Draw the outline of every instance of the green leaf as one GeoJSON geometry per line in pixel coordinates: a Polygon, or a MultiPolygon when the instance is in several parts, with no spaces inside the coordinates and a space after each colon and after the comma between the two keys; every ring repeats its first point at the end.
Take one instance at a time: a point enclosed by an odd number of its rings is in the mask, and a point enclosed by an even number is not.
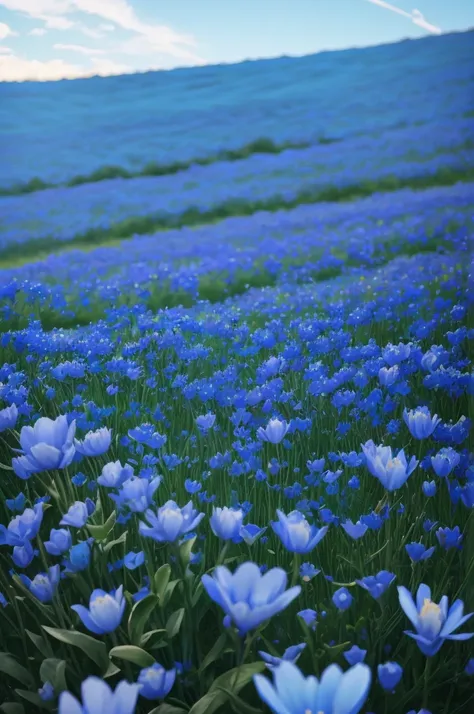
{"type": "Polygon", "coordinates": [[[149,712],[148,714],[187,714],[187,710],[182,708],[176,707],[172,705],[167,703],[163,703],[149,712]]]}
{"type": "Polygon", "coordinates": [[[167,586],[164,594],[159,604],[164,608],[169,602],[177,585],[182,581],[177,579],[169,582],[167,586]]]}
{"type": "Polygon", "coordinates": [[[151,666],[155,663],[155,659],[147,652],[139,647],[132,645],[115,646],[109,653],[109,657],[113,657],[134,663],[143,668],[151,666]]]}
{"type": "Polygon", "coordinates": [[[102,671],[106,669],[109,663],[105,643],[95,639],[87,635],[74,630],[69,630],[53,628],[43,625],[43,629],[52,637],[61,642],[80,649],[93,661],[99,666],[102,671]]]}
{"type": "Polygon", "coordinates": [[[206,656],[205,656],[199,669],[199,675],[211,664],[220,657],[225,647],[227,640],[227,633],[222,633],[216,641],[206,656]]]}
{"type": "Polygon", "coordinates": [[[262,710],[253,707],[249,705],[234,693],[227,689],[224,693],[225,693],[230,703],[233,710],[237,714],[262,714],[262,710]]]}
{"type": "Polygon", "coordinates": [[[253,676],[264,671],[266,667],[265,662],[254,662],[237,667],[227,672],[215,679],[210,689],[210,693],[214,691],[218,688],[223,688],[225,691],[231,689],[232,691],[237,693],[252,680],[253,676]]]}
{"type": "Polygon", "coordinates": [[[130,642],[138,644],[143,633],[146,624],[152,612],[159,603],[159,598],[153,594],[146,595],[146,597],[134,604],[128,620],[128,631],[130,642]]]}
{"type": "Polygon", "coordinates": [[[41,698],[38,693],[25,690],[16,689],[14,692],[24,699],[33,704],[37,707],[43,709],[50,709],[50,702],[44,702],[41,698]]]}
{"type": "Polygon", "coordinates": [[[113,529],[115,525],[116,517],[116,511],[114,510],[109,517],[105,523],[101,525],[86,525],[91,535],[97,540],[105,540],[109,534],[113,529]]]}
{"type": "Polygon", "coordinates": [[[103,546],[103,553],[106,554],[115,546],[121,544],[125,543],[127,538],[128,533],[129,532],[125,531],[116,539],[109,542],[103,546]]]}
{"type": "Polygon", "coordinates": [[[177,635],[183,620],[185,612],[185,608],[180,608],[170,615],[166,623],[166,628],[169,638],[171,639],[177,635]]]}
{"type": "Polygon", "coordinates": [[[333,646],[330,646],[324,643],[323,642],[323,646],[328,653],[329,653],[332,658],[336,658],[352,643],[348,642],[341,643],[333,646]]]}
{"type": "Polygon", "coordinates": [[[147,649],[154,649],[162,645],[163,638],[167,635],[167,629],[155,629],[143,634],[140,640],[140,647],[144,647],[147,646],[147,649]]]}
{"type": "Polygon", "coordinates": [[[226,703],[227,699],[226,695],[220,690],[212,692],[209,692],[205,695],[197,702],[193,705],[188,714],[214,714],[222,706],[226,703]]]}
{"type": "Polygon", "coordinates": [[[0,710],[5,714],[25,714],[24,708],[22,704],[13,702],[6,702],[0,705],[0,710]]]}
{"type": "Polygon", "coordinates": [[[65,676],[66,666],[66,661],[53,658],[49,658],[44,660],[40,668],[40,676],[43,683],[48,682],[49,681],[53,686],[57,694],[68,689],[65,676]]]}
{"type": "Polygon", "coordinates": [[[167,588],[170,579],[171,573],[171,568],[169,564],[164,564],[159,568],[155,574],[153,579],[154,591],[158,596],[161,600],[163,597],[167,588]]]}
{"type": "Polygon", "coordinates": [[[109,677],[114,676],[120,672],[120,668],[116,666],[113,662],[109,662],[108,670],[104,673],[103,677],[104,679],[109,677]]]}
{"type": "Polygon", "coordinates": [[[196,540],[196,537],[187,540],[179,546],[179,553],[180,561],[185,569],[188,565],[190,560],[191,552],[196,540]]]}
{"type": "Polygon", "coordinates": [[[24,630],[28,636],[38,649],[45,659],[52,656],[53,652],[51,647],[49,643],[45,637],[36,634],[28,630],[24,630]]]}
{"type": "Polygon", "coordinates": [[[0,672],[9,676],[15,679],[19,682],[28,687],[32,687],[34,684],[34,680],[30,672],[20,664],[17,661],[14,657],[7,653],[0,652],[0,672]]]}

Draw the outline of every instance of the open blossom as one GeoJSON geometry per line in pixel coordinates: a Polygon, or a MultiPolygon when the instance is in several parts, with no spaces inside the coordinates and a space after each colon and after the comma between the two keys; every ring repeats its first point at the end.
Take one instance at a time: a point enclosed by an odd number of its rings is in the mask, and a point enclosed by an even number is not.
{"type": "Polygon", "coordinates": [[[419,440],[427,438],[432,434],[441,420],[436,414],[432,417],[427,407],[422,406],[409,411],[406,408],[403,413],[404,420],[412,436],[419,440]]]}
{"type": "Polygon", "coordinates": [[[54,420],[44,417],[39,418],[33,427],[29,426],[22,427],[20,434],[20,440],[21,450],[15,450],[21,455],[12,459],[12,466],[16,475],[23,480],[29,479],[33,474],[47,470],[62,469],[71,464],[75,453],[74,438],[76,424],[74,420],[69,424],[65,415],[60,415],[54,420]]]}
{"type": "Polygon", "coordinates": [[[366,459],[367,467],[370,473],[377,478],[388,491],[393,491],[399,489],[407,480],[418,464],[418,460],[413,456],[408,463],[403,449],[399,451],[397,455],[393,457],[391,447],[382,445],[376,446],[372,440],[368,440],[365,444],[361,445],[366,459]]]}
{"type": "Polygon", "coordinates": [[[280,539],[286,549],[291,552],[300,553],[307,553],[314,549],[326,534],[328,530],[328,525],[320,528],[309,523],[301,512],[297,510],[292,511],[290,514],[286,515],[281,511],[277,510],[278,521],[271,523],[273,529],[280,539]]]}
{"type": "Polygon", "coordinates": [[[281,421],[276,418],[272,418],[265,428],[261,427],[257,430],[257,435],[260,440],[276,444],[280,443],[283,439],[288,431],[289,425],[285,420],[281,421]]]}

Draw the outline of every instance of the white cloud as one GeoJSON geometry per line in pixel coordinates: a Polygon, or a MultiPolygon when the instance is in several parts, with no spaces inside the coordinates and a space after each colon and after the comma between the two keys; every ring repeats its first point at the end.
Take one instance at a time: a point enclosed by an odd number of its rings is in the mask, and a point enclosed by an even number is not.
{"type": "Polygon", "coordinates": [[[99,29],[104,31],[107,32],[111,32],[115,31],[115,26],[112,24],[106,23],[103,23],[99,24],[99,29]]]}
{"type": "Polygon", "coordinates": [[[96,55],[105,54],[105,50],[101,49],[91,48],[80,45],[70,44],[57,43],[53,45],[53,49],[57,50],[74,52],[88,56],[96,55]]]}
{"type": "Polygon", "coordinates": [[[12,49],[8,47],[4,46],[0,46],[0,55],[5,54],[10,54],[12,53],[12,49]]]}
{"type": "Polygon", "coordinates": [[[57,59],[45,61],[31,60],[11,54],[4,56],[0,54],[0,81],[22,81],[26,80],[47,81],[65,79],[84,78],[94,76],[108,76],[129,73],[134,70],[127,65],[116,63],[106,58],[91,57],[92,67],[87,67],[68,63],[61,59],[57,59]]]}
{"type": "Polygon", "coordinates": [[[414,10],[410,13],[389,3],[384,0],[367,0],[368,2],[410,19],[414,24],[421,27],[434,34],[441,34],[442,30],[438,27],[433,25],[427,21],[419,10],[414,10]]]}
{"type": "Polygon", "coordinates": [[[33,28],[28,34],[32,36],[42,36],[46,34],[46,29],[44,28],[33,28]]]}
{"type": "Polygon", "coordinates": [[[15,32],[11,30],[11,29],[6,23],[0,22],[0,40],[2,40],[10,36],[16,35],[19,34],[15,32]]]}

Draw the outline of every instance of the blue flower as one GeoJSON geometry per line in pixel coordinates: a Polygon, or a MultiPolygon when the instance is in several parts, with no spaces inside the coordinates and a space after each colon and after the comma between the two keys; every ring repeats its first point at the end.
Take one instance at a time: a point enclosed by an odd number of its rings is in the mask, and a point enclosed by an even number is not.
{"type": "Polygon", "coordinates": [[[122,466],[121,462],[117,460],[117,461],[108,463],[103,467],[101,475],[98,477],[97,482],[102,486],[109,488],[120,488],[122,484],[133,476],[133,468],[129,463],[122,466]]]}
{"type": "Polygon", "coordinates": [[[416,605],[409,591],[403,586],[398,587],[400,605],[415,628],[416,632],[406,631],[404,632],[416,641],[421,652],[427,656],[433,656],[438,652],[445,640],[467,640],[474,636],[474,633],[451,634],[468,620],[474,613],[463,616],[464,603],[458,598],[448,610],[448,596],[443,596],[438,605],[431,600],[431,590],[426,584],[420,584],[416,596],[416,605]]]}
{"type": "Polygon", "coordinates": [[[94,590],[91,595],[88,609],[82,605],[74,605],[70,608],[76,612],[87,629],[95,634],[100,635],[113,632],[120,624],[126,607],[126,603],[123,593],[123,586],[121,586],[115,591],[108,593],[100,589],[94,590]]]}
{"type": "Polygon", "coordinates": [[[141,536],[153,538],[156,542],[174,542],[186,533],[195,529],[205,515],[204,513],[198,513],[190,500],[185,507],[181,508],[172,500],[170,500],[158,509],[156,513],[149,509],[145,512],[145,517],[149,525],[142,521],[139,524],[139,532],[141,536]]]}
{"type": "Polygon", "coordinates": [[[459,463],[461,458],[460,454],[451,447],[442,448],[435,456],[431,457],[431,464],[437,476],[441,478],[446,478],[459,463]]]}
{"type": "Polygon", "coordinates": [[[11,520],[7,528],[0,524],[0,545],[22,546],[28,541],[32,540],[37,534],[41,525],[43,517],[43,507],[42,503],[37,503],[32,509],[27,507],[21,515],[18,515],[11,520]]]}
{"type": "Polygon", "coordinates": [[[54,688],[50,681],[46,681],[42,688],[38,689],[38,693],[42,701],[52,701],[55,696],[54,688]]]}
{"type": "Polygon", "coordinates": [[[434,480],[430,481],[431,482],[425,481],[423,482],[422,489],[423,492],[426,497],[432,497],[436,494],[437,488],[436,484],[434,480]]]}
{"type": "Polygon", "coordinates": [[[405,549],[412,561],[417,562],[429,559],[433,554],[435,549],[435,545],[427,549],[425,547],[422,543],[412,542],[412,543],[405,545],[405,549]]]}
{"type": "Polygon", "coordinates": [[[302,643],[302,644],[291,646],[286,649],[281,658],[274,656],[262,651],[257,652],[267,665],[268,669],[272,670],[283,661],[288,661],[292,663],[296,663],[302,652],[306,647],[306,643],[302,643]]]}
{"type": "Polygon", "coordinates": [[[383,367],[379,370],[378,374],[379,380],[381,385],[387,387],[392,386],[397,380],[399,376],[400,371],[398,365],[393,365],[395,366],[389,368],[383,367]]]}
{"type": "Polygon", "coordinates": [[[212,515],[209,521],[212,530],[215,535],[224,541],[231,540],[236,543],[241,542],[242,538],[240,535],[244,514],[241,509],[219,508],[214,507],[212,515]]]}
{"type": "Polygon", "coordinates": [[[26,568],[32,561],[39,551],[35,551],[29,541],[25,541],[24,545],[20,546],[15,546],[13,549],[12,557],[14,564],[18,567],[22,568],[26,568]]]}
{"type": "Polygon", "coordinates": [[[297,615],[299,617],[303,620],[308,627],[314,624],[317,618],[317,612],[312,609],[308,608],[298,612],[297,615]]]}
{"type": "Polygon", "coordinates": [[[378,599],[387,589],[396,578],[395,574],[388,571],[383,570],[374,576],[368,576],[356,581],[359,585],[368,591],[374,599],[378,599]]]}
{"type": "Polygon", "coordinates": [[[285,571],[279,568],[270,569],[263,576],[257,564],[251,562],[247,562],[240,565],[233,574],[224,566],[216,567],[212,576],[206,574],[202,576],[202,582],[208,594],[224,611],[228,617],[237,627],[240,633],[244,634],[258,626],[286,608],[301,592],[301,586],[295,586],[286,591],[287,575],[285,571]]]}
{"type": "Polygon", "coordinates": [[[304,677],[298,667],[290,662],[283,662],[273,670],[273,686],[264,675],[255,675],[253,679],[260,698],[266,703],[274,714],[304,714],[308,712],[322,712],[336,714],[358,714],[367,698],[371,682],[371,670],[366,664],[357,664],[344,673],[338,665],[332,664],[324,670],[319,681],[315,676],[304,677]]]}
{"type": "Polygon", "coordinates": [[[35,473],[46,470],[61,469],[69,465],[74,458],[75,448],[73,443],[76,425],[74,420],[69,426],[65,415],[59,415],[55,421],[45,417],[39,418],[33,427],[29,426],[22,427],[20,435],[21,456],[13,458],[12,463],[15,474],[22,479],[28,479],[35,473]]]}
{"type": "Polygon", "coordinates": [[[67,691],[60,693],[58,714],[104,714],[134,714],[140,688],[140,684],[131,684],[122,680],[113,691],[102,679],[91,675],[81,685],[82,704],[72,695],[67,691]]]}
{"type": "Polygon", "coordinates": [[[240,535],[245,543],[250,546],[254,544],[266,531],[266,527],[261,528],[255,524],[246,524],[241,527],[240,531],[240,535]]]}
{"type": "Polygon", "coordinates": [[[467,663],[464,672],[469,676],[474,676],[474,658],[470,658],[467,663]]]}
{"type": "Polygon", "coordinates": [[[418,407],[414,410],[410,410],[404,409],[403,418],[412,436],[419,440],[427,438],[432,435],[437,425],[440,423],[441,419],[436,414],[432,417],[427,407],[423,406],[424,407],[418,407]]]}
{"type": "Polygon", "coordinates": [[[50,602],[53,598],[59,582],[60,576],[60,568],[58,564],[49,568],[48,573],[41,573],[36,575],[33,580],[22,574],[20,577],[23,583],[38,600],[43,603],[50,602]]]}
{"type": "Polygon", "coordinates": [[[137,552],[139,553],[130,552],[125,555],[123,561],[124,566],[129,570],[134,570],[144,564],[145,560],[145,555],[143,551],[137,552]]]}
{"type": "Polygon", "coordinates": [[[379,681],[384,690],[389,691],[393,691],[399,683],[403,674],[403,669],[397,662],[386,662],[388,663],[378,665],[377,672],[379,681]]]}
{"type": "Polygon", "coordinates": [[[447,550],[452,548],[456,548],[460,550],[462,546],[463,535],[461,534],[459,526],[455,526],[453,529],[447,528],[439,528],[436,532],[436,536],[438,540],[439,544],[447,550]]]}
{"type": "Polygon", "coordinates": [[[44,543],[46,551],[51,555],[58,556],[69,550],[72,544],[72,539],[70,531],[66,529],[56,529],[52,528],[50,532],[50,539],[44,543]]]}
{"type": "Polygon", "coordinates": [[[319,574],[320,570],[316,569],[314,565],[310,563],[303,563],[300,567],[299,574],[304,582],[308,582],[317,575],[319,574]]]}
{"type": "Polygon", "coordinates": [[[16,405],[12,403],[12,405],[0,410],[0,433],[8,429],[12,429],[14,428],[18,418],[18,410],[16,405]]]}
{"type": "Polygon", "coordinates": [[[353,666],[361,662],[363,662],[367,654],[367,650],[360,649],[357,645],[353,645],[350,650],[343,653],[344,657],[350,666],[353,666]]]}
{"type": "Polygon", "coordinates": [[[355,540],[361,538],[365,534],[368,529],[368,526],[359,520],[355,524],[349,519],[342,523],[341,524],[342,527],[349,536],[355,540]]]}
{"type": "Polygon", "coordinates": [[[186,479],[184,484],[186,492],[190,494],[193,494],[198,492],[202,489],[202,485],[199,481],[188,479],[186,479]]]}
{"type": "Polygon", "coordinates": [[[70,506],[67,513],[62,518],[59,525],[66,525],[78,528],[83,527],[86,523],[90,514],[86,503],[77,500],[73,505],[70,506]]]}
{"type": "Polygon", "coordinates": [[[5,502],[8,509],[13,512],[19,512],[23,511],[26,500],[25,496],[22,492],[13,499],[6,499],[5,502]]]}
{"type": "Polygon", "coordinates": [[[216,420],[216,416],[211,413],[207,413],[209,414],[198,416],[196,419],[196,424],[201,431],[206,431],[212,428],[216,420]]]}
{"type": "Polygon", "coordinates": [[[335,606],[341,611],[347,610],[351,606],[353,601],[353,597],[346,587],[342,587],[333,593],[332,600],[335,606]]]}
{"type": "Polygon", "coordinates": [[[310,525],[302,513],[296,510],[291,512],[287,516],[281,511],[277,509],[278,522],[271,522],[271,526],[282,542],[284,546],[288,551],[298,553],[307,553],[314,549],[326,534],[329,526],[325,526],[320,529],[314,525],[310,525]]]}
{"type": "Polygon", "coordinates": [[[123,484],[118,494],[109,494],[109,497],[116,503],[119,508],[126,506],[133,512],[144,512],[152,503],[154,494],[161,482],[161,477],[157,476],[149,482],[147,479],[133,476],[123,484]]]}
{"type": "Polygon", "coordinates": [[[72,572],[78,572],[86,569],[90,562],[90,557],[91,555],[89,543],[86,540],[73,546],[70,551],[66,567],[72,572]]]}
{"type": "Polygon", "coordinates": [[[74,440],[75,447],[78,453],[88,457],[93,457],[101,455],[109,449],[111,443],[112,431],[106,427],[103,427],[95,431],[89,431],[86,435],[83,440],[74,440]]]}
{"type": "Polygon", "coordinates": [[[272,418],[265,428],[261,427],[257,430],[257,436],[260,440],[274,444],[278,444],[282,441],[289,429],[289,425],[285,420],[281,421],[276,418],[272,418]]]}
{"type": "Polygon", "coordinates": [[[174,684],[176,676],[176,669],[174,668],[167,671],[157,662],[151,666],[140,671],[138,678],[138,684],[141,685],[140,691],[140,695],[149,700],[162,699],[167,696],[174,684]]]}
{"type": "Polygon", "coordinates": [[[366,457],[367,467],[370,473],[377,478],[388,491],[393,491],[403,486],[406,481],[418,464],[418,460],[413,456],[408,464],[403,449],[393,458],[391,447],[380,446],[376,446],[372,440],[368,440],[366,444],[362,445],[362,449],[366,457]]]}

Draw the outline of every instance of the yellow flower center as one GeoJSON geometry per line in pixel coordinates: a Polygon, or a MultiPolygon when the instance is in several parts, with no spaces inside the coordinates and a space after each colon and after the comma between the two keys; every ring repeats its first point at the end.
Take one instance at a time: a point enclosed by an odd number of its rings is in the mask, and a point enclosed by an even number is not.
{"type": "Polygon", "coordinates": [[[425,597],[423,605],[420,612],[420,617],[424,619],[437,619],[441,620],[441,609],[438,604],[434,603],[429,599],[425,597]]]}

